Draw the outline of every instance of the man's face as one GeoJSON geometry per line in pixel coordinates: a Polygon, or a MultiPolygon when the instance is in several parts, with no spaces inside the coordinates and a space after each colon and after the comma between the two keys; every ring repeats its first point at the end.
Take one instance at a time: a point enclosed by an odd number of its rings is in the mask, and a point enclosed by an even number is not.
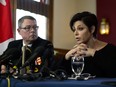
{"type": "Polygon", "coordinates": [[[18,30],[19,33],[22,37],[24,41],[25,42],[29,43],[33,41],[34,40],[36,40],[38,36],[37,31],[38,28],[35,20],[25,19],[22,24],[21,28],[19,29],[18,30]]]}

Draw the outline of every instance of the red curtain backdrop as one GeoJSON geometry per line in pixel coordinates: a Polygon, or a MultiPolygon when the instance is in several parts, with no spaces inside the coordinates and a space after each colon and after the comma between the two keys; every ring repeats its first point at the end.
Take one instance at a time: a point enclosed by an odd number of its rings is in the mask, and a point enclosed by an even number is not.
{"type": "Polygon", "coordinates": [[[0,0],[0,56],[6,48],[9,42],[13,40],[12,24],[11,19],[11,13],[10,4],[10,0],[0,0]]]}

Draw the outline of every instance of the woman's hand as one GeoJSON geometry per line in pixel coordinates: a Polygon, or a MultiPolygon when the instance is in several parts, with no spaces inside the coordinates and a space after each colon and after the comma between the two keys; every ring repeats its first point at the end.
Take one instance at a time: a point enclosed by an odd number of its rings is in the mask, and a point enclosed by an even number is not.
{"type": "Polygon", "coordinates": [[[81,56],[87,57],[92,56],[94,56],[96,50],[92,48],[87,47],[87,45],[82,43],[83,44],[76,45],[72,48],[74,49],[72,49],[65,55],[65,59],[67,59],[67,60],[72,56],[78,57],[81,56]]]}
{"type": "Polygon", "coordinates": [[[67,61],[70,57],[75,56],[77,57],[84,54],[81,50],[86,50],[87,48],[88,47],[84,44],[78,44],[80,45],[76,45],[65,55],[65,59],[67,59],[67,61]]]}
{"type": "Polygon", "coordinates": [[[75,55],[76,53],[76,49],[74,48],[72,49],[66,53],[65,58],[67,60],[71,57],[75,55]]]}

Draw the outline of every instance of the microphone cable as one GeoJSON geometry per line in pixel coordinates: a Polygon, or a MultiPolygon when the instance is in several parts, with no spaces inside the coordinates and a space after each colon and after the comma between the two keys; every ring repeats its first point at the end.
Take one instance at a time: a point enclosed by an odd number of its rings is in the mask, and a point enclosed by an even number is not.
{"type": "Polygon", "coordinates": [[[67,75],[66,71],[65,71],[61,69],[58,69],[54,71],[50,71],[50,77],[54,78],[61,81],[63,80],[67,80],[68,79],[68,75],[67,75]]]}

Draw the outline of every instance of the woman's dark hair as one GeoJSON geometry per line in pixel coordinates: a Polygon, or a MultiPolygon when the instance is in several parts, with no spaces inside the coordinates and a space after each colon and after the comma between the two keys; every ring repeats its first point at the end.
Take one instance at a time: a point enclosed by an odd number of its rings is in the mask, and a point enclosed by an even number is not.
{"type": "Polygon", "coordinates": [[[98,21],[96,15],[86,11],[83,12],[79,13],[76,13],[72,18],[70,22],[70,26],[71,30],[73,30],[73,26],[76,21],[81,21],[88,27],[89,31],[91,31],[91,27],[94,26],[95,26],[95,32],[93,34],[94,37],[96,37],[98,25],[98,21]]]}

